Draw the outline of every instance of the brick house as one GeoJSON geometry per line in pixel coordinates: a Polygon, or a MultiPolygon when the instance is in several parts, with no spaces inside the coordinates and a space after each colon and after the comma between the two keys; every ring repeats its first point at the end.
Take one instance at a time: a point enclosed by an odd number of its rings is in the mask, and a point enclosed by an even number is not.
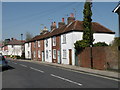
{"type": "MultiPolygon", "coordinates": [[[[44,53],[44,61],[49,62],[65,64],[75,65],[75,54],[74,43],[78,40],[82,40],[83,32],[83,21],[75,20],[75,18],[73,14],[71,14],[69,18],[68,16],[67,23],[65,26],[64,19],[62,19],[62,22],[57,25],[59,26],[57,29],[56,24],[57,23],[52,23],[51,27],[51,31],[47,33],[44,35],[39,35],[35,37],[31,40],[32,42],[32,57],[34,56],[33,60],[34,59],[38,60],[38,46],[36,43],[39,43],[36,41],[41,40],[39,41],[43,40],[44,41],[42,45],[45,47],[41,47],[44,53]]],[[[113,32],[107,28],[100,24],[96,22],[92,22],[92,29],[94,32],[93,38],[95,39],[94,43],[99,42],[107,42],[105,43],[109,44],[114,40],[115,32],[113,32]]]]}
{"type": "Polygon", "coordinates": [[[45,56],[44,56],[44,41],[43,38],[47,35],[48,31],[46,30],[46,27],[45,27],[45,31],[43,30],[43,32],[42,31],[41,34],[34,37],[32,39],[26,42],[25,44],[25,47],[26,49],[25,49],[25,57],[26,59],[33,59],[33,60],[44,61],[45,60],[45,56]],[[31,56],[28,58],[28,55],[31,56]],[[28,47],[28,44],[29,44],[29,47],[28,47]],[[44,32],[44,33],[43,32],[44,32]],[[29,49],[28,48],[29,48],[29,49]],[[29,54],[28,54],[29,53],[29,54]]]}

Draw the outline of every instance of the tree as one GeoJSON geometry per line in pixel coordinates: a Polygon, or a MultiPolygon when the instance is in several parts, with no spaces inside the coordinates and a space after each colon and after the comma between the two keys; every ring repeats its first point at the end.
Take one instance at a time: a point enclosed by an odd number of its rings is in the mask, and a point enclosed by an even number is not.
{"type": "Polygon", "coordinates": [[[92,12],[91,8],[92,6],[92,2],[90,2],[86,1],[84,6],[83,15],[84,13],[83,24],[83,30],[84,28],[83,35],[83,40],[86,40],[88,42],[86,43],[90,45],[88,46],[93,45],[93,35],[92,26],[92,22],[91,24],[92,20],[91,18],[92,16],[92,12]]]}
{"type": "Polygon", "coordinates": [[[76,43],[74,45],[77,52],[78,52],[86,47],[90,47],[88,46],[93,45],[93,37],[92,24],[91,25],[92,19],[91,20],[92,14],[92,10],[91,9],[92,3],[91,2],[87,0],[85,3],[83,12],[84,16],[83,21],[83,30],[84,28],[83,33],[83,40],[76,41],[76,43]]]}
{"type": "Polygon", "coordinates": [[[30,32],[26,32],[26,41],[28,41],[33,38],[33,36],[30,32]]]}
{"type": "Polygon", "coordinates": [[[94,43],[93,47],[94,45],[94,47],[103,46],[108,46],[108,44],[104,42],[96,42],[98,43],[94,43]]]}

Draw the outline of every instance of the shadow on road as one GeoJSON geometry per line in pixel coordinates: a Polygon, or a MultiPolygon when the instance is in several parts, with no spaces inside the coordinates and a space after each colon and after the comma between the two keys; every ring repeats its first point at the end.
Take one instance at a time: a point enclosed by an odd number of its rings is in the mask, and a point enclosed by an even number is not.
{"type": "Polygon", "coordinates": [[[2,72],[9,70],[15,69],[15,68],[8,65],[8,67],[4,67],[2,68],[2,72]]]}

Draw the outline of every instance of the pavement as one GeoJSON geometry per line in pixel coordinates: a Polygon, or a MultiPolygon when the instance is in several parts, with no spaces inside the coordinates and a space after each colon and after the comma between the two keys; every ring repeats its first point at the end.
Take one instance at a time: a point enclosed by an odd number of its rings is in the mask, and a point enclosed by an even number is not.
{"type": "Polygon", "coordinates": [[[31,62],[41,64],[53,66],[57,66],[55,67],[61,68],[73,70],[77,72],[90,73],[88,74],[94,75],[98,75],[102,76],[116,79],[120,80],[120,76],[119,78],[120,73],[114,71],[100,70],[93,69],[87,68],[77,66],[69,65],[61,64],[46,62],[44,62],[32,60],[23,60],[19,59],[20,61],[31,62]]]}

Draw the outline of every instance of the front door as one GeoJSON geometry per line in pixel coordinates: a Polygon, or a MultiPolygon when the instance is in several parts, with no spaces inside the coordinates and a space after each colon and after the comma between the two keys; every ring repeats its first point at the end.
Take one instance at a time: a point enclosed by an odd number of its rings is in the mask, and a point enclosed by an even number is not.
{"type": "Polygon", "coordinates": [[[69,65],[72,65],[72,49],[69,49],[69,65]]]}
{"type": "Polygon", "coordinates": [[[44,51],[42,51],[42,61],[44,61],[44,51]]]}
{"type": "Polygon", "coordinates": [[[58,63],[60,64],[61,63],[60,58],[60,51],[58,49],[57,54],[58,58],[57,56],[58,59],[58,63]]]}

